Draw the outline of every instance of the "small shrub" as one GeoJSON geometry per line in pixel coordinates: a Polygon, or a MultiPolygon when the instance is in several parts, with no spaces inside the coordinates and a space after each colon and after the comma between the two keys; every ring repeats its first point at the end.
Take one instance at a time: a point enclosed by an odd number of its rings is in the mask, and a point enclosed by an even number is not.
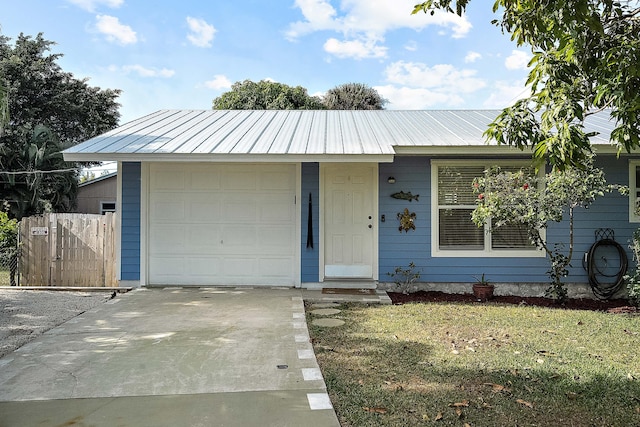
{"type": "Polygon", "coordinates": [[[420,279],[421,275],[420,271],[413,262],[409,262],[408,268],[396,267],[392,273],[387,273],[390,277],[394,279],[394,282],[400,291],[405,294],[409,293],[409,287],[418,280],[420,279]]]}

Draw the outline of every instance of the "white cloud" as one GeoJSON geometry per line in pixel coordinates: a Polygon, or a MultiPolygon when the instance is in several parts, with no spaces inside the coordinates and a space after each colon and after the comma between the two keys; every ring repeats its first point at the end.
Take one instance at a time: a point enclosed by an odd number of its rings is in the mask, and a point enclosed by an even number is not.
{"type": "Polygon", "coordinates": [[[173,70],[164,68],[160,69],[152,68],[148,68],[138,64],[133,65],[126,65],[119,68],[111,65],[110,70],[115,71],[120,70],[126,74],[133,73],[137,73],[140,77],[151,78],[155,77],[164,78],[169,78],[175,75],[175,71],[173,70]]]}
{"type": "Polygon", "coordinates": [[[101,33],[105,35],[108,41],[115,42],[125,45],[128,44],[133,44],[138,41],[136,33],[129,26],[121,24],[118,18],[106,15],[96,15],[96,29],[101,33]]]}
{"type": "Polygon", "coordinates": [[[526,98],[531,95],[530,87],[526,87],[526,78],[515,82],[498,81],[493,84],[491,94],[483,103],[483,107],[492,109],[497,108],[505,108],[511,105],[520,99],[526,98]]]}
{"type": "Polygon", "coordinates": [[[505,65],[507,69],[512,70],[521,70],[519,69],[525,70],[528,68],[528,64],[531,58],[531,55],[525,52],[517,50],[513,50],[511,54],[505,60],[505,65]]]}
{"type": "Polygon", "coordinates": [[[379,93],[390,102],[388,108],[393,109],[423,109],[438,106],[455,107],[465,104],[464,96],[478,91],[487,86],[486,81],[476,76],[477,71],[472,69],[458,69],[449,64],[438,64],[431,66],[421,63],[399,61],[389,65],[384,72],[388,85],[376,87],[379,93]]]}
{"type": "Polygon", "coordinates": [[[386,57],[388,48],[376,44],[376,40],[350,40],[340,41],[334,38],[329,38],[324,45],[324,50],[329,53],[339,58],[352,58],[356,59],[375,58],[382,58],[386,57]]]}
{"type": "Polygon", "coordinates": [[[476,77],[476,70],[466,69],[459,70],[449,64],[438,64],[430,67],[425,64],[411,62],[399,61],[389,65],[385,70],[386,78],[388,82],[406,86],[421,88],[436,88],[441,91],[443,90],[461,93],[468,93],[476,91],[486,86],[486,82],[482,79],[476,77]]]}
{"type": "Polygon", "coordinates": [[[187,17],[186,19],[190,32],[187,36],[187,39],[194,45],[198,47],[211,47],[214,36],[217,30],[213,26],[202,19],[187,17]]]}
{"type": "Polygon", "coordinates": [[[103,5],[110,8],[117,8],[121,6],[124,2],[124,0],[67,0],[68,2],[73,4],[81,8],[90,12],[94,12],[98,6],[103,5]]]}
{"type": "Polygon", "coordinates": [[[464,60],[465,63],[472,63],[482,58],[482,56],[480,53],[472,51],[469,51],[465,57],[464,60]]]}
{"type": "Polygon", "coordinates": [[[416,30],[420,30],[432,25],[451,28],[454,37],[463,37],[471,29],[471,25],[465,17],[438,11],[434,15],[424,14],[411,15],[410,12],[416,3],[412,0],[399,0],[392,2],[385,0],[343,0],[341,4],[341,12],[340,16],[328,0],[295,0],[295,4],[301,11],[306,20],[292,23],[286,34],[289,38],[293,39],[315,31],[331,30],[343,33],[364,33],[375,34],[379,36],[390,30],[401,28],[410,28],[416,30]]]}
{"type": "MultiPolygon", "coordinates": [[[[345,44],[358,40],[367,45],[375,44],[384,39],[385,34],[389,31],[404,28],[408,28],[419,31],[429,26],[439,26],[449,29],[453,38],[464,37],[471,28],[470,22],[464,17],[438,11],[432,16],[428,14],[411,15],[410,12],[415,4],[414,0],[399,0],[395,1],[381,0],[343,0],[340,5],[340,11],[336,10],[328,0],[295,0],[295,6],[299,8],[302,13],[304,20],[291,23],[285,34],[288,39],[293,40],[308,34],[319,31],[329,31],[341,34],[345,40],[339,42],[345,44]]],[[[380,57],[374,54],[370,57],[380,57]]],[[[335,41],[330,42],[335,45],[335,41]]]]}
{"type": "Polygon", "coordinates": [[[232,87],[232,83],[226,76],[222,75],[215,75],[213,79],[205,82],[205,87],[216,90],[230,89],[232,87]]]}
{"type": "Polygon", "coordinates": [[[306,21],[299,21],[291,24],[287,36],[291,38],[296,38],[304,34],[319,30],[336,29],[338,25],[335,19],[337,12],[329,2],[324,0],[296,0],[295,4],[301,11],[306,21]]]}
{"type": "Polygon", "coordinates": [[[418,47],[418,46],[417,42],[413,41],[409,41],[404,47],[405,50],[412,51],[417,51],[418,47]]]}
{"type": "Polygon", "coordinates": [[[428,109],[438,105],[445,105],[449,107],[455,107],[463,104],[464,100],[460,95],[453,93],[445,93],[422,88],[399,87],[392,85],[387,85],[383,86],[375,86],[374,89],[382,96],[390,102],[386,107],[393,110],[415,110],[428,109]]]}

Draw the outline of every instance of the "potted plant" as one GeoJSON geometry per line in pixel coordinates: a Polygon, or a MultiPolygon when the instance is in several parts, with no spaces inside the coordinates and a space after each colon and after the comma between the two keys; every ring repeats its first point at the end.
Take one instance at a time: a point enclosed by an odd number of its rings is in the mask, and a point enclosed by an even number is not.
{"type": "Polygon", "coordinates": [[[473,284],[473,294],[478,300],[485,301],[493,297],[494,287],[485,277],[484,272],[480,278],[474,276],[476,279],[476,283],[473,284]]]}

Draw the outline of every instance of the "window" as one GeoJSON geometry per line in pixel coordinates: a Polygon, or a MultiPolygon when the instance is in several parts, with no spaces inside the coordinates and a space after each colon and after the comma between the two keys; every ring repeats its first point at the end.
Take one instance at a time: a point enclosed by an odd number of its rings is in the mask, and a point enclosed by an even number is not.
{"type": "Polygon", "coordinates": [[[630,160],[629,175],[629,222],[640,222],[640,160],[630,160]]]}
{"type": "Polygon", "coordinates": [[[100,202],[101,208],[101,215],[103,215],[108,212],[116,212],[116,202],[108,202],[102,201],[100,202]]]}
{"type": "Polygon", "coordinates": [[[516,225],[506,225],[491,231],[488,223],[484,228],[476,226],[471,219],[471,214],[476,206],[477,195],[473,191],[473,179],[483,175],[485,170],[496,165],[507,171],[516,171],[530,164],[526,162],[511,162],[507,164],[496,162],[487,163],[475,161],[432,161],[432,168],[432,256],[459,256],[469,257],[492,256],[501,257],[545,255],[534,247],[529,240],[525,229],[516,225]]]}

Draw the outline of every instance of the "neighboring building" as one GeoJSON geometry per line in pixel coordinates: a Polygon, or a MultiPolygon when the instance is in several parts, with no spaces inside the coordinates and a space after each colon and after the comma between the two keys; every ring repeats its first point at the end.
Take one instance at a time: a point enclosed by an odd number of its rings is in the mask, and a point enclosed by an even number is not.
{"type": "MultiPolygon", "coordinates": [[[[119,201],[121,226],[120,279],[128,285],[278,285],[311,287],[340,285],[357,287],[391,281],[387,273],[413,262],[422,272],[421,280],[445,290],[457,290],[483,273],[493,282],[526,285],[548,283],[546,255],[515,234],[496,236],[472,224],[469,215],[475,204],[470,181],[493,164],[516,166],[530,161],[530,153],[486,143],[483,132],[500,111],[202,111],[164,110],[148,115],[65,151],[65,159],[73,161],[117,161],[121,184],[119,201]],[[406,208],[415,215],[415,230],[399,231],[398,215],[406,208]],[[411,201],[390,197],[400,191],[420,197],[411,201]]],[[[581,265],[581,257],[593,243],[596,228],[611,228],[624,248],[640,220],[634,209],[640,183],[640,155],[621,155],[610,145],[609,135],[614,126],[606,112],[589,118],[586,129],[601,132],[592,141],[598,153],[597,164],[605,170],[609,182],[631,186],[630,197],[611,193],[598,200],[590,209],[576,212],[575,255],[568,280],[587,284],[587,275],[581,265]]],[[[566,235],[566,224],[549,224],[546,235],[550,242],[561,242],[566,235]]]]}
{"type": "Polygon", "coordinates": [[[77,208],[77,213],[94,214],[103,214],[107,212],[116,212],[117,186],[117,172],[113,172],[84,182],[78,185],[77,208]]]}

